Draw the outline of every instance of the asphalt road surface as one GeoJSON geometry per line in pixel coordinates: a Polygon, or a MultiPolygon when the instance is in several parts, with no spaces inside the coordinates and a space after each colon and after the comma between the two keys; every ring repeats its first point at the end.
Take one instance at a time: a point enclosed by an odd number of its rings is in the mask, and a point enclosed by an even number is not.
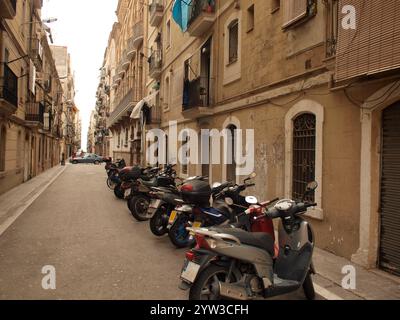
{"type": "MultiPolygon", "coordinates": [[[[152,235],[147,222],[137,222],[130,214],[125,201],[116,199],[113,193],[106,187],[106,174],[103,166],[87,165],[68,165],[65,171],[0,237],[0,299],[137,299],[164,300],[187,299],[187,293],[178,288],[180,272],[186,250],[176,250],[167,237],[159,238],[152,235]],[[56,274],[56,290],[46,290],[42,289],[42,269],[46,266],[54,266],[56,274]]],[[[299,292],[283,298],[290,299],[304,299],[303,293],[299,292]]]]}

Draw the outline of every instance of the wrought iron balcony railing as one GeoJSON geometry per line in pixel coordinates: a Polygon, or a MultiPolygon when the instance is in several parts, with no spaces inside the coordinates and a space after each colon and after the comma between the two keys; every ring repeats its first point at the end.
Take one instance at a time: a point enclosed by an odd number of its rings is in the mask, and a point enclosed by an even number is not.
{"type": "Polygon", "coordinates": [[[164,9],[163,1],[161,0],[152,0],[149,10],[150,12],[150,25],[154,27],[158,26],[162,20],[164,9]]]}
{"type": "Polygon", "coordinates": [[[28,102],[26,105],[25,119],[26,121],[37,122],[43,124],[44,124],[44,119],[45,107],[42,103],[32,102],[28,102]]]}
{"type": "Polygon", "coordinates": [[[1,78],[0,76],[0,99],[3,99],[16,108],[18,107],[18,78],[14,73],[9,67],[8,65],[4,63],[3,66],[3,74],[1,78]]]}

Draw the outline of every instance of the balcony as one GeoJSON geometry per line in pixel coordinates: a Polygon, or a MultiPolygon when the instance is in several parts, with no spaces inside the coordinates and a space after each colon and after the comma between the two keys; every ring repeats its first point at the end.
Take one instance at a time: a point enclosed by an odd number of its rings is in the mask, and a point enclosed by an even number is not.
{"type": "Polygon", "coordinates": [[[136,50],[134,46],[133,39],[133,37],[132,37],[128,39],[126,54],[128,58],[128,59],[132,60],[136,55],[136,50]]]}
{"type": "Polygon", "coordinates": [[[3,75],[0,79],[0,115],[5,115],[7,116],[13,114],[17,110],[18,106],[18,78],[8,66],[7,64],[3,64],[3,75]]]}
{"type": "Polygon", "coordinates": [[[122,61],[117,68],[117,74],[120,78],[122,81],[122,78],[126,71],[123,67],[122,69],[122,61]]]}
{"type": "Polygon", "coordinates": [[[134,96],[133,93],[133,89],[131,89],[123,98],[119,103],[118,105],[111,114],[109,118],[107,120],[107,127],[109,128],[116,124],[117,123],[125,117],[129,118],[130,113],[134,107],[135,103],[133,100],[134,96]]]}
{"type": "Polygon", "coordinates": [[[162,70],[162,60],[161,51],[159,50],[153,51],[149,59],[149,73],[150,77],[156,80],[157,80],[160,78],[162,70]]]}
{"type": "Polygon", "coordinates": [[[153,0],[151,4],[149,9],[150,11],[150,25],[154,27],[156,27],[161,23],[163,15],[164,9],[163,1],[161,0],[153,0]]]}
{"type": "Polygon", "coordinates": [[[142,43],[144,38],[143,24],[143,20],[141,20],[134,25],[133,30],[133,38],[132,36],[133,47],[137,50],[142,43]]]}
{"type": "Polygon", "coordinates": [[[187,31],[191,36],[198,37],[202,36],[206,31],[210,29],[213,24],[215,20],[215,1],[211,0],[193,0],[192,3],[193,3],[190,13],[189,11],[188,29],[187,31]]]}
{"type": "Polygon", "coordinates": [[[25,121],[30,123],[27,124],[29,125],[33,125],[33,126],[41,124],[43,125],[44,124],[44,120],[45,106],[41,103],[33,102],[29,102],[26,104],[25,121]]]}
{"type": "Polygon", "coordinates": [[[37,71],[42,71],[43,61],[43,48],[42,46],[39,38],[32,38],[31,40],[32,44],[31,53],[30,51],[30,56],[35,65],[37,71]]]}
{"type": "Polygon", "coordinates": [[[0,3],[0,18],[11,19],[15,17],[16,15],[16,0],[1,0],[0,3]]]}
{"type": "Polygon", "coordinates": [[[183,104],[183,108],[182,112],[183,116],[187,119],[197,119],[205,116],[209,116],[213,114],[213,110],[210,108],[211,100],[210,91],[206,88],[211,88],[210,80],[200,77],[196,79],[191,81],[187,81],[184,83],[183,104]]]}
{"type": "Polygon", "coordinates": [[[129,68],[130,62],[130,60],[127,55],[127,50],[124,50],[123,53],[121,63],[121,68],[125,71],[129,68]]]}
{"type": "Polygon", "coordinates": [[[118,87],[119,84],[122,78],[117,74],[115,75],[114,75],[113,79],[112,88],[114,88],[118,87]]]}

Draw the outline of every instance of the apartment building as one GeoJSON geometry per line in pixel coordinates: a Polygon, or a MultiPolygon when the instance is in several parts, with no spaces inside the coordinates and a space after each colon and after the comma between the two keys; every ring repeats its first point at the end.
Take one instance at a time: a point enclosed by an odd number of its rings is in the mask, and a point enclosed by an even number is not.
{"type": "MultiPolygon", "coordinates": [[[[396,200],[400,186],[400,131],[400,81],[399,77],[400,57],[399,16],[400,3],[394,0],[359,1],[317,0],[148,0],[145,6],[142,1],[120,1],[117,9],[118,21],[111,33],[104,63],[110,80],[110,114],[106,122],[111,131],[110,156],[134,158],[135,162],[146,163],[145,152],[148,146],[145,136],[149,129],[161,128],[168,142],[167,161],[178,162],[171,151],[192,143],[184,133],[177,141],[168,136],[170,121],[177,121],[178,132],[190,129],[199,133],[204,129],[234,132],[254,128],[254,152],[250,151],[254,161],[257,187],[250,192],[263,200],[278,197],[300,199],[307,182],[316,180],[320,187],[308,200],[318,203],[317,207],[308,211],[305,216],[313,223],[318,246],[367,267],[376,267],[400,275],[400,261],[398,229],[400,208],[396,200]],[[143,79],[132,70],[142,67],[143,79]],[[133,21],[143,21],[139,28],[133,21]]],[[[178,164],[178,172],[181,177],[203,174],[209,176],[211,182],[230,180],[239,182],[244,178],[236,174],[239,163],[212,162],[213,155],[202,149],[199,156],[203,161],[208,154],[210,164],[178,164]]],[[[240,140],[234,134],[225,147],[221,145],[221,160],[229,156],[226,151],[235,152],[240,144],[245,149],[245,136],[240,140]]]]}
{"type": "Polygon", "coordinates": [[[144,18],[145,5],[143,1],[125,0],[120,0],[116,12],[118,21],[114,26],[110,36],[107,51],[105,57],[105,73],[109,80],[110,91],[109,94],[109,116],[107,120],[107,129],[109,129],[109,155],[116,159],[118,158],[123,159],[129,164],[140,163],[141,159],[141,143],[138,138],[140,135],[138,128],[137,122],[130,118],[131,113],[138,102],[142,100],[144,91],[144,71],[143,67],[145,62],[144,47],[144,18]]]}
{"type": "Polygon", "coordinates": [[[79,150],[81,146],[80,139],[81,132],[80,125],[79,110],[75,102],[75,84],[74,75],[72,69],[71,57],[66,46],[56,46],[52,45],[51,48],[52,52],[63,89],[62,100],[62,123],[63,139],[61,145],[61,155],[66,159],[70,157],[79,150]]]}
{"type": "Polygon", "coordinates": [[[42,5],[41,0],[23,1],[8,0],[0,2],[0,136],[0,194],[50,168],[60,162],[60,146],[59,142],[62,137],[61,122],[61,95],[62,89],[47,38],[46,26],[42,23],[40,13],[42,5]]]}

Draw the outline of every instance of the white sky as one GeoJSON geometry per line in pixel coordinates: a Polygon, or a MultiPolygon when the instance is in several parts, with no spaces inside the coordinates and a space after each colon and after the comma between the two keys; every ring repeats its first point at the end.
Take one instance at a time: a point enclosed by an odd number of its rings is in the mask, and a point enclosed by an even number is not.
{"type": "Polygon", "coordinates": [[[76,94],[75,101],[77,106],[80,110],[82,125],[82,149],[86,150],[87,144],[87,135],[91,111],[94,109],[96,100],[96,90],[99,83],[99,69],[101,68],[108,39],[113,24],[116,19],[115,11],[117,7],[118,0],[44,0],[44,4],[42,12],[42,19],[54,17],[59,20],[48,25],[51,27],[54,43],[56,45],[68,46],[68,50],[71,55],[72,67],[75,72],[75,86],[76,94]]]}

